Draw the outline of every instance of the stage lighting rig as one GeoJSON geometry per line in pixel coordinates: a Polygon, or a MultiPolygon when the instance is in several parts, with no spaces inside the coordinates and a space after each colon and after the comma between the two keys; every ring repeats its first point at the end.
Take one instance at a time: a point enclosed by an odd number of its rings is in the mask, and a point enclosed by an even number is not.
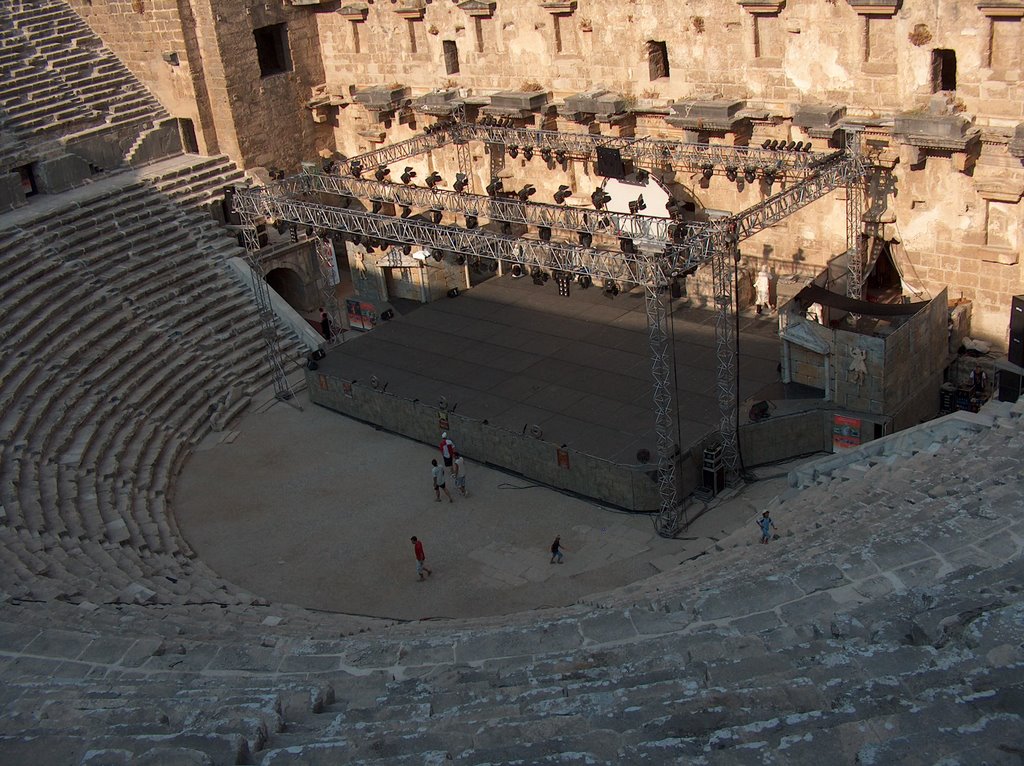
{"type": "Polygon", "coordinates": [[[768,150],[769,149],[772,142],[771,139],[766,139],[762,144],[762,148],[766,150],[768,150]]]}
{"type": "Polygon", "coordinates": [[[430,212],[431,221],[435,224],[440,224],[442,220],[443,216],[443,212],[441,209],[433,208],[430,212]]]}
{"type": "Polygon", "coordinates": [[[592,284],[592,278],[587,274],[580,274],[577,278],[578,283],[582,289],[588,289],[592,284]]]}
{"type": "Polygon", "coordinates": [[[375,179],[379,182],[384,182],[386,178],[390,173],[390,168],[382,165],[377,168],[374,174],[375,179]]]}
{"type": "Polygon", "coordinates": [[[534,266],[530,271],[530,275],[534,284],[540,286],[544,285],[548,281],[549,277],[548,273],[541,270],[538,266],[534,266]]]}
{"type": "Polygon", "coordinates": [[[503,187],[503,183],[501,179],[496,177],[492,177],[491,182],[486,187],[487,194],[491,197],[497,197],[504,191],[503,187]]]}
{"type": "Polygon", "coordinates": [[[744,173],[744,177],[748,183],[752,183],[756,180],[757,176],[757,167],[749,165],[745,167],[744,173]]]}
{"type": "Polygon", "coordinates": [[[635,172],[635,177],[637,182],[645,185],[649,177],[649,173],[646,169],[638,168],[635,172]]]}
{"type": "Polygon", "coordinates": [[[592,246],[593,240],[593,235],[589,232],[579,232],[578,235],[579,243],[584,247],[588,248],[592,246]]]}
{"type": "Polygon", "coordinates": [[[553,197],[556,204],[565,204],[566,199],[571,196],[572,192],[568,185],[560,185],[554,194],[553,197]]]}
{"type": "Polygon", "coordinates": [[[440,174],[436,171],[434,171],[425,178],[425,182],[426,186],[430,189],[434,189],[437,184],[441,183],[443,179],[440,174]]]}
{"type": "Polygon", "coordinates": [[[464,192],[469,185],[469,181],[467,175],[463,173],[456,173],[456,179],[453,185],[454,191],[458,193],[464,192]]]}
{"type": "Polygon", "coordinates": [[[408,185],[412,182],[413,179],[417,176],[417,172],[411,167],[407,166],[404,170],[400,177],[403,184],[408,185]]]}
{"type": "Polygon", "coordinates": [[[701,165],[702,176],[705,181],[710,181],[714,174],[714,166],[711,162],[706,162],[701,165]]]}
{"type": "Polygon", "coordinates": [[[403,220],[409,218],[412,214],[412,208],[404,204],[401,208],[401,212],[400,216],[403,220]]]}
{"type": "Polygon", "coordinates": [[[572,280],[571,275],[563,272],[557,272],[555,275],[555,280],[558,287],[558,292],[560,296],[569,297],[570,295],[570,287],[572,280]]]}
{"type": "Polygon", "coordinates": [[[642,194],[640,194],[637,199],[628,203],[628,207],[630,214],[635,215],[640,211],[646,209],[646,204],[642,194]]]}
{"type": "Polygon", "coordinates": [[[478,220],[477,216],[471,215],[466,215],[466,229],[469,230],[476,229],[478,226],[478,220]]]}
{"type": "Polygon", "coordinates": [[[521,202],[527,202],[529,198],[536,193],[536,188],[531,184],[527,184],[516,193],[521,202]]]}
{"type": "Polygon", "coordinates": [[[597,188],[591,195],[591,199],[595,209],[601,210],[612,199],[610,195],[601,188],[597,188]]]}
{"type": "Polygon", "coordinates": [[[635,253],[635,249],[633,240],[629,238],[619,238],[620,250],[621,252],[627,254],[631,254],[635,253]]]}
{"type": "Polygon", "coordinates": [[[555,158],[557,162],[565,166],[568,160],[568,155],[566,151],[560,149],[555,152],[555,158]]]}
{"type": "Polygon", "coordinates": [[[552,159],[552,151],[549,147],[545,147],[540,150],[541,157],[546,163],[550,163],[552,159]]]}
{"type": "Polygon", "coordinates": [[[528,161],[532,160],[534,150],[532,146],[527,146],[523,148],[523,154],[524,158],[528,161]]]}
{"type": "Polygon", "coordinates": [[[513,278],[521,278],[524,274],[524,270],[522,265],[516,263],[510,268],[510,273],[513,278]]]}
{"type": "Polygon", "coordinates": [[[603,293],[607,298],[613,298],[620,293],[620,289],[616,283],[612,280],[607,280],[604,282],[603,293]]]}
{"type": "Polygon", "coordinates": [[[360,178],[363,171],[363,167],[361,162],[357,161],[352,161],[350,164],[350,174],[356,178],[360,178]]]}
{"type": "Polygon", "coordinates": [[[727,165],[725,168],[725,173],[726,177],[730,182],[734,182],[737,180],[739,171],[738,167],[731,165],[727,165]]]}
{"type": "Polygon", "coordinates": [[[518,156],[519,150],[518,145],[513,144],[509,145],[507,150],[510,157],[514,159],[518,156]]]}

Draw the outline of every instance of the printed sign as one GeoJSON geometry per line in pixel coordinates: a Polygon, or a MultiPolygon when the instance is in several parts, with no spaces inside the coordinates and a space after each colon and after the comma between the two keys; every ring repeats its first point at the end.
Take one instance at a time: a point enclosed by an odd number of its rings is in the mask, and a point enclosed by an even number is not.
{"type": "Polygon", "coordinates": [[[833,450],[844,449],[862,445],[861,433],[862,423],[860,419],[836,414],[833,417],[833,450]]]}
{"type": "Polygon", "coordinates": [[[568,451],[560,448],[556,450],[557,460],[558,467],[568,470],[570,469],[570,460],[568,451]]]}

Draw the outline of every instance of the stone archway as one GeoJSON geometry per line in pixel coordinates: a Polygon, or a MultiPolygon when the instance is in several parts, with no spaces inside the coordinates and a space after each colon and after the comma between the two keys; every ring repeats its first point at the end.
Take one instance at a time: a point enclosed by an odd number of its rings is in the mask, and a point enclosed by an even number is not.
{"type": "Polygon", "coordinates": [[[285,300],[291,307],[300,312],[307,312],[317,308],[310,300],[305,284],[300,274],[291,268],[283,267],[277,267],[268,272],[265,277],[267,284],[285,300]]]}

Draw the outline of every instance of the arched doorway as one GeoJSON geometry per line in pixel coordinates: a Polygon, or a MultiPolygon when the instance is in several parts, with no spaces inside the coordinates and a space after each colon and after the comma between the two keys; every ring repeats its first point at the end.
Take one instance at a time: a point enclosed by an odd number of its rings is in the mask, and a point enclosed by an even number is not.
{"type": "Polygon", "coordinates": [[[310,304],[304,283],[300,275],[290,268],[279,267],[272,270],[266,275],[265,280],[269,286],[283,298],[293,308],[300,312],[307,312],[317,307],[310,304]]]}
{"type": "Polygon", "coordinates": [[[866,299],[875,302],[890,302],[897,301],[902,294],[902,282],[900,272],[896,266],[892,256],[890,241],[884,241],[877,245],[878,255],[864,283],[866,299]]]}

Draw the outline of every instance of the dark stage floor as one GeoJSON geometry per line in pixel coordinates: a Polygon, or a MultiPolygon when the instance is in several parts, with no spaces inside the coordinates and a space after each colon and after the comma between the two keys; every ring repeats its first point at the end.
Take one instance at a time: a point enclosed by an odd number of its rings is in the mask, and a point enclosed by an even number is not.
{"type": "MultiPolygon", "coordinates": [[[[443,395],[458,414],[491,422],[518,431],[537,424],[543,431],[543,439],[619,463],[634,464],[640,447],[657,452],[643,292],[608,298],[596,287],[584,291],[575,285],[570,298],[559,296],[553,279],[543,286],[507,276],[490,280],[457,297],[421,306],[367,333],[347,333],[347,341],[329,352],[319,365],[324,374],[365,381],[374,374],[389,393],[434,403],[443,395]]],[[[681,446],[685,449],[716,429],[719,419],[715,385],[714,313],[679,305],[673,311],[681,446]]],[[[777,322],[775,316],[740,318],[739,401],[779,388],[777,322]]]]}

